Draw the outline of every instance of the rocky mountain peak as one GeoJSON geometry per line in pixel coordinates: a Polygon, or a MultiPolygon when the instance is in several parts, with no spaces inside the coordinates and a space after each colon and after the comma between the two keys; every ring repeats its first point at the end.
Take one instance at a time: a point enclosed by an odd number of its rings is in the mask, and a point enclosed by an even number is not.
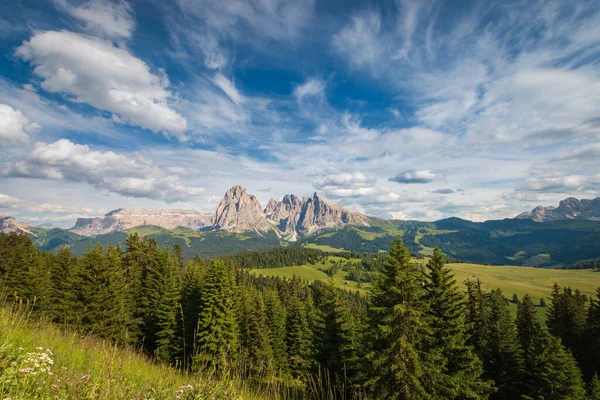
{"type": "Polygon", "coordinates": [[[6,234],[11,232],[24,233],[30,234],[34,236],[37,236],[32,230],[30,226],[25,225],[21,223],[14,218],[9,216],[0,216],[0,231],[6,234]]]}
{"type": "Polygon", "coordinates": [[[539,206],[535,208],[530,212],[526,212],[521,214],[516,217],[518,219],[529,219],[538,222],[543,222],[572,219],[600,221],[600,197],[591,200],[585,199],[580,200],[573,197],[568,198],[560,201],[558,207],[551,206],[547,207],[539,206]]]}
{"type": "Polygon", "coordinates": [[[214,228],[227,230],[235,232],[242,232],[252,230],[264,232],[270,230],[271,226],[267,220],[259,202],[256,197],[247,193],[246,189],[236,184],[226,192],[217,209],[215,216],[214,228]]]}

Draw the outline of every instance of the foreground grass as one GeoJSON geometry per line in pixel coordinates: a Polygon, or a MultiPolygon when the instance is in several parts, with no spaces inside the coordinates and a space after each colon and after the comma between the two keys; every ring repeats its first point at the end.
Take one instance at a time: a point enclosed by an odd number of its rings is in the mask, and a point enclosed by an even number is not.
{"type": "Polygon", "coordinates": [[[285,394],[276,382],[265,382],[260,390],[239,379],[225,377],[218,379],[205,375],[184,375],[169,366],[156,364],[133,350],[122,349],[100,340],[42,322],[33,322],[22,305],[0,307],[0,398],[5,399],[218,399],[271,399],[296,398],[300,396],[285,394]]]}

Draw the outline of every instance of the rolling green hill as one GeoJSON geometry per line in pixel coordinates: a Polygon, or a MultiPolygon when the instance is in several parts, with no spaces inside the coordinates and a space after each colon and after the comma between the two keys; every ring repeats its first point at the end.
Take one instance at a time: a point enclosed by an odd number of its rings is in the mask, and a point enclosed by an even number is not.
{"type": "Polygon", "coordinates": [[[432,222],[389,220],[371,218],[369,226],[350,226],[337,230],[325,230],[296,242],[285,242],[273,231],[265,233],[248,232],[241,234],[224,231],[195,231],[181,227],[171,230],[149,225],[87,238],[62,229],[36,229],[36,237],[31,236],[37,247],[43,250],[55,252],[68,245],[75,255],[81,255],[93,242],[106,246],[110,244],[124,246],[128,234],[135,232],[142,236],[153,236],[161,246],[179,244],[183,247],[184,258],[190,259],[197,254],[203,257],[216,257],[251,250],[261,250],[282,246],[301,246],[320,249],[330,252],[342,250],[363,253],[375,253],[388,250],[391,243],[397,236],[402,236],[404,242],[411,252],[427,256],[431,254],[432,248],[437,246],[446,254],[455,259],[481,264],[550,267],[568,265],[600,257],[600,221],[569,220],[540,223],[529,220],[509,219],[479,223],[453,218],[432,222]]]}
{"type": "MultiPolygon", "coordinates": [[[[520,299],[526,294],[530,295],[536,304],[543,298],[548,299],[552,286],[556,282],[561,286],[569,286],[580,291],[590,297],[594,296],[596,290],[600,285],[600,272],[589,270],[563,270],[508,266],[492,266],[463,263],[450,263],[457,283],[461,284],[467,279],[480,279],[484,290],[489,291],[499,287],[508,297],[515,293],[520,299]]],[[[339,271],[331,278],[324,272],[335,261],[340,261],[340,257],[330,256],[326,259],[314,264],[274,268],[253,269],[252,272],[259,275],[291,278],[295,276],[306,281],[311,282],[316,280],[327,281],[332,278],[336,286],[352,290],[357,290],[365,295],[370,285],[366,283],[360,284],[350,279],[346,271],[339,271]]],[[[427,260],[415,260],[424,264],[427,260]]],[[[358,259],[353,259],[358,263],[358,259]]]]}

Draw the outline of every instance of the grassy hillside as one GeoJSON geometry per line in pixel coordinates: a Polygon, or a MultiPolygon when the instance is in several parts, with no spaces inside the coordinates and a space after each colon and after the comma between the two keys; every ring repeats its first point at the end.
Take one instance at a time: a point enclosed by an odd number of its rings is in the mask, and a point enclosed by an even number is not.
{"type": "Polygon", "coordinates": [[[35,398],[42,399],[167,399],[270,399],[293,398],[293,393],[284,395],[275,382],[265,383],[261,389],[251,388],[240,380],[231,378],[218,380],[204,375],[185,376],[174,369],[164,365],[157,365],[134,351],[121,349],[89,336],[82,336],[74,331],[66,330],[44,323],[30,322],[24,308],[1,306],[0,311],[0,392],[2,398],[23,399],[35,398]]]}
{"type": "Polygon", "coordinates": [[[600,221],[557,221],[545,223],[510,219],[477,223],[456,218],[451,218],[434,222],[387,220],[372,218],[369,226],[348,226],[339,230],[326,230],[293,243],[283,241],[273,232],[262,233],[248,232],[241,234],[222,231],[195,231],[184,228],[169,230],[154,226],[141,226],[122,232],[116,232],[95,237],[85,237],[60,229],[36,229],[37,237],[32,237],[37,247],[43,250],[55,252],[68,245],[75,255],[80,255],[93,243],[100,243],[105,247],[110,244],[124,246],[127,234],[135,232],[142,236],[154,236],[160,246],[179,244],[183,247],[184,258],[189,259],[198,254],[203,257],[215,257],[253,250],[261,250],[282,246],[297,245],[321,249],[332,252],[338,250],[367,253],[375,253],[388,250],[392,241],[398,236],[402,236],[404,243],[411,252],[427,256],[431,254],[433,247],[438,247],[446,254],[456,259],[480,264],[534,266],[544,267],[574,264],[581,261],[600,257],[600,221]]]}
{"type": "MultiPolygon", "coordinates": [[[[530,295],[535,303],[539,303],[542,297],[548,299],[552,286],[556,282],[562,286],[569,286],[589,296],[594,296],[596,288],[600,287],[600,272],[595,272],[591,270],[562,270],[507,266],[490,266],[475,264],[448,264],[452,269],[459,285],[467,279],[481,279],[485,291],[500,288],[510,298],[514,292],[521,298],[526,294],[530,295]]],[[[265,269],[256,269],[252,270],[255,274],[277,276],[290,278],[295,276],[310,282],[317,280],[326,281],[331,278],[323,271],[330,266],[332,261],[340,259],[332,256],[327,260],[313,265],[309,264],[288,267],[265,269]]],[[[332,278],[337,286],[366,293],[369,285],[364,283],[360,285],[356,282],[347,279],[347,272],[340,271],[332,278]]]]}
{"type": "MultiPolygon", "coordinates": [[[[313,264],[308,264],[297,266],[275,268],[253,269],[250,271],[258,275],[271,276],[277,276],[285,278],[293,278],[294,276],[309,282],[317,281],[327,281],[332,279],[336,286],[342,288],[354,291],[358,291],[362,294],[366,294],[369,284],[364,283],[360,284],[347,278],[348,273],[340,270],[335,275],[331,277],[324,271],[331,267],[333,261],[338,261],[345,260],[335,256],[331,256],[326,260],[313,264]]],[[[361,261],[357,259],[354,261],[358,262],[361,261]]]]}

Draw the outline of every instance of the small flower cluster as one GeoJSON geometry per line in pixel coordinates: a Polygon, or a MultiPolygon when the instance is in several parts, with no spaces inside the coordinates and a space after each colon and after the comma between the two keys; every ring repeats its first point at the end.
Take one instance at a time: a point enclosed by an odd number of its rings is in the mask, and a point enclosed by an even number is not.
{"type": "MultiPolygon", "coordinates": [[[[33,375],[44,374],[53,375],[51,368],[54,363],[52,356],[54,355],[50,349],[45,349],[42,347],[36,347],[37,352],[31,352],[27,353],[22,361],[18,372],[24,374],[29,374],[33,375]]],[[[17,362],[13,362],[13,366],[17,366],[17,362]]]]}
{"type": "Polygon", "coordinates": [[[188,398],[194,391],[194,387],[189,384],[181,386],[177,391],[176,394],[176,399],[178,400],[182,400],[188,398]]]}

